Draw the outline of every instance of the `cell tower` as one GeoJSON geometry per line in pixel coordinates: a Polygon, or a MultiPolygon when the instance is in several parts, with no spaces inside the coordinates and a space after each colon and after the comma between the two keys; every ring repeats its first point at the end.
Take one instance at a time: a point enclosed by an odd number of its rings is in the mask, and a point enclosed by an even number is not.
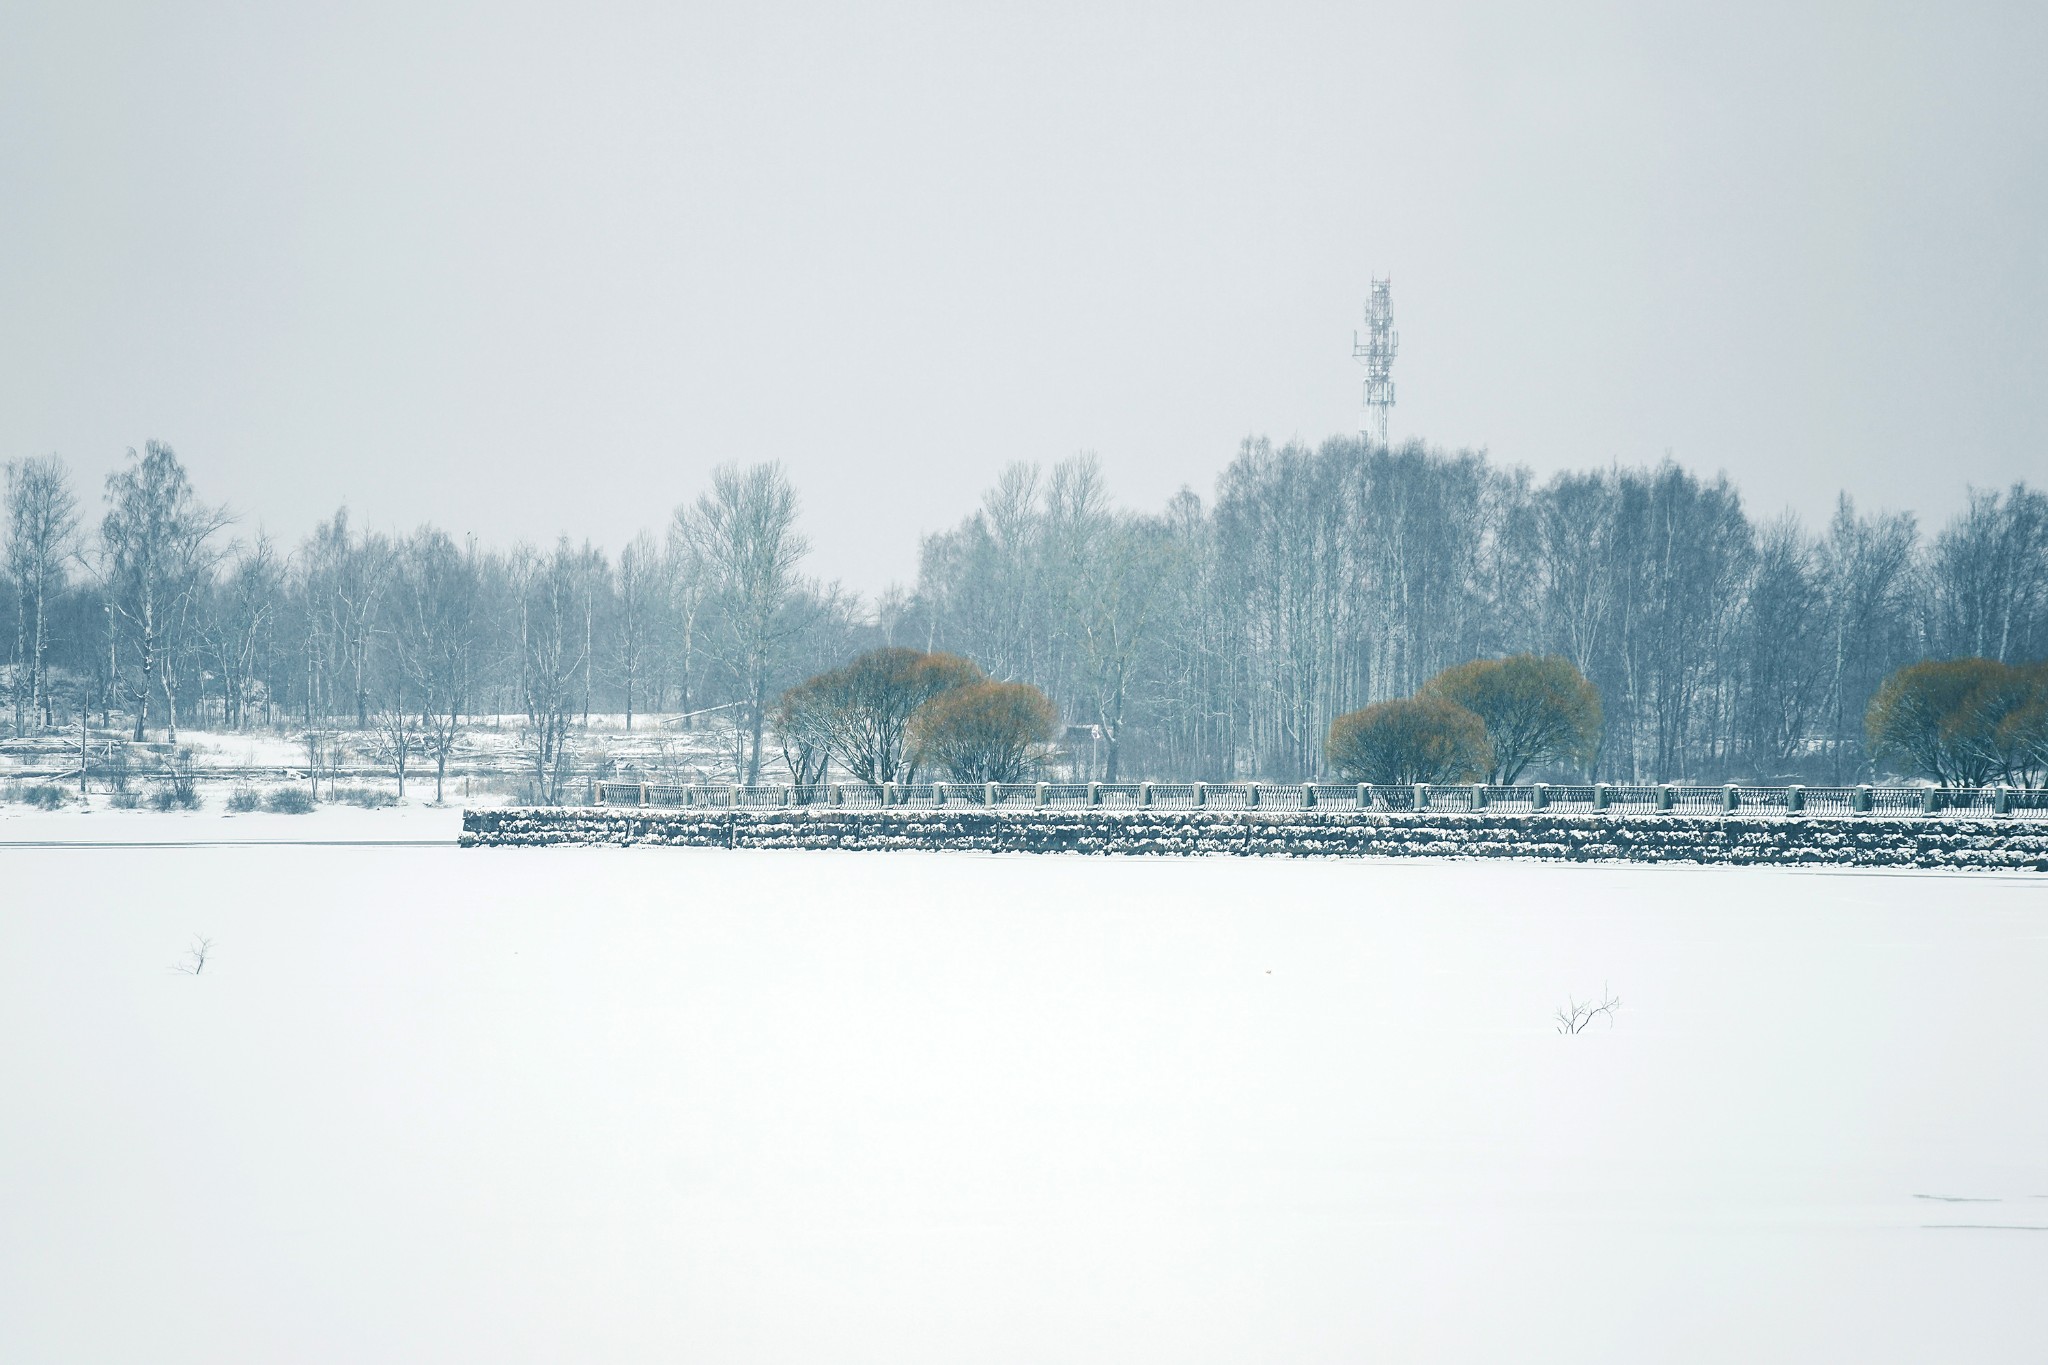
{"type": "Polygon", "coordinates": [[[1391,379],[1391,368],[1399,347],[1399,334],[1393,331],[1389,279],[1374,278],[1371,283],[1370,299],[1366,309],[1366,333],[1363,341],[1355,331],[1353,357],[1366,365],[1367,376],[1364,383],[1364,402],[1366,413],[1361,424],[1361,434],[1376,439],[1381,448],[1388,444],[1390,410],[1395,402],[1395,387],[1391,379]]]}

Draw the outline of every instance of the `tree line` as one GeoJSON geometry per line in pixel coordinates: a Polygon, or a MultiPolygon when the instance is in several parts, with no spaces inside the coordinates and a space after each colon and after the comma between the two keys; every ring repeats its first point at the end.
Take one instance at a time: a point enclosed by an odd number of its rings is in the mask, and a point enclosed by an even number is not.
{"type": "MultiPolygon", "coordinates": [[[[1865,720],[1886,678],[1919,660],[1979,659],[2015,667],[2048,658],[2048,495],[2025,486],[1971,493],[1966,509],[1930,535],[1907,512],[1864,513],[1844,495],[1826,526],[1751,516],[1733,485],[1674,465],[1565,473],[1544,481],[1478,454],[1337,438],[1315,446],[1246,441],[1208,501],[1185,489],[1152,513],[1117,506],[1093,458],[1006,469],[973,513],[923,541],[916,581],[867,599],[809,574],[797,494],[778,466],[721,467],[700,494],[624,545],[482,546],[428,526],[400,536],[361,528],[344,508],[293,547],[280,546],[200,495],[173,449],[151,441],[88,499],[54,456],[7,465],[0,623],[7,724],[16,735],[75,723],[82,712],[137,736],[189,727],[346,727],[375,740],[395,761],[439,770],[479,720],[516,726],[542,796],[566,779],[593,714],[715,728],[725,780],[785,779],[826,753],[786,694],[876,648],[955,657],[982,682],[1036,687],[1057,713],[1056,741],[1089,776],[1301,780],[1340,774],[1328,747],[1334,720],[1374,703],[1448,696],[1438,679],[1473,660],[1561,659],[1591,686],[1599,718],[1589,738],[1529,771],[1621,781],[1851,781],[1919,760],[1869,743],[1865,720]]],[[[982,693],[981,708],[1036,705],[982,693]]]]}

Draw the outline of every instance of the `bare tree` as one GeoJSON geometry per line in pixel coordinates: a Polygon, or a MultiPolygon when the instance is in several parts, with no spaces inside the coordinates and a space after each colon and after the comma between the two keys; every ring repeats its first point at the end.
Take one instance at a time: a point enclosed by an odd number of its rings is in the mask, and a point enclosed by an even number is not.
{"type": "Polygon", "coordinates": [[[200,504],[192,493],[186,474],[169,445],[152,440],[141,457],[130,451],[130,465],[107,478],[108,511],[102,523],[103,573],[110,613],[119,616],[134,632],[140,681],[136,689],[135,740],[145,737],[152,692],[162,690],[169,736],[176,741],[179,654],[186,639],[194,602],[207,584],[214,560],[209,541],[230,520],[225,510],[200,504]]]}
{"type": "Polygon", "coordinates": [[[1078,686],[1105,738],[1103,779],[1118,782],[1125,723],[1140,676],[1158,642],[1159,609],[1168,601],[1169,585],[1181,570],[1176,543],[1164,521],[1120,515],[1101,528],[1077,563],[1086,567],[1079,577],[1072,613],[1076,630],[1078,686]]]}
{"type": "Polygon", "coordinates": [[[253,545],[235,551],[233,567],[218,590],[210,621],[214,653],[223,689],[223,714],[225,723],[239,729],[247,724],[250,701],[259,690],[277,617],[286,594],[284,570],[269,539],[259,534],[253,545]]]}
{"type": "Polygon", "coordinates": [[[77,505],[62,461],[55,456],[8,463],[5,476],[5,565],[17,594],[17,663],[13,692],[15,732],[21,733],[32,716],[45,726],[52,723],[48,685],[49,611],[52,599],[62,587],[62,565],[78,526],[77,505]]]}
{"type": "Polygon", "coordinates": [[[404,669],[392,669],[386,683],[387,691],[372,715],[371,735],[376,756],[394,769],[398,797],[403,801],[410,758],[425,748],[424,723],[415,697],[408,697],[408,678],[404,669]]]}
{"type": "Polygon", "coordinates": [[[684,535],[708,569],[721,616],[720,646],[738,686],[745,717],[744,781],[751,786],[759,781],[763,735],[770,698],[794,634],[791,606],[799,588],[796,570],[809,544],[796,530],[797,498],[779,465],[761,464],[743,470],[730,464],[713,471],[712,486],[683,521],[684,535]]]}
{"type": "Polygon", "coordinates": [[[1824,652],[1828,685],[1824,707],[1826,730],[1824,741],[1831,779],[1838,782],[1864,766],[1864,718],[1870,702],[1887,674],[1914,657],[1917,647],[1917,528],[1911,516],[1886,514],[1859,518],[1850,499],[1843,495],[1818,553],[1825,617],[1824,652]]]}
{"type": "Polygon", "coordinates": [[[544,804],[558,804],[567,777],[572,749],[571,726],[583,663],[584,558],[564,538],[545,560],[528,554],[519,559],[520,594],[519,621],[521,699],[527,721],[520,738],[535,779],[537,798],[544,804]]]}
{"type": "Polygon", "coordinates": [[[651,534],[643,531],[618,554],[614,675],[622,692],[625,731],[632,732],[637,704],[642,694],[658,605],[663,595],[664,564],[651,534]]]}
{"type": "Polygon", "coordinates": [[[1329,764],[1348,780],[1396,785],[1468,781],[1487,773],[1495,764],[1484,721],[1463,706],[1439,696],[1427,695],[1418,698],[1384,701],[1338,716],[1331,724],[1326,747],[1329,764]]]}
{"type": "Polygon", "coordinates": [[[476,557],[458,550],[445,532],[425,527],[407,540],[398,556],[394,640],[397,669],[409,688],[418,722],[418,747],[435,762],[435,803],[443,802],[447,766],[462,735],[477,643],[480,595],[476,557]]]}
{"type": "Polygon", "coordinates": [[[832,702],[821,679],[813,679],[784,692],[778,701],[773,720],[774,732],[792,783],[800,789],[823,784],[829,772],[832,748],[832,702]]]}
{"type": "Polygon", "coordinates": [[[1968,507],[1938,538],[1930,567],[1929,635],[1935,654],[2020,662],[2048,657],[2048,494],[2019,483],[2004,493],[1972,490],[1968,507]]]}
{"type": "Polygon", "coordinates": [[[1056,714],[1050,700],[1029,684],[980,682],[946,692],[918,711],[911,734],[918,763],[938,768],[957,781],[977,783],[1017,783],[1041,758],[1054,730],[1056,714]]]}
{"type": "Polygon", "coordinates": [[[1601,719],[1599,694],[1569,661],[1560,656],[1520,654],[1499,660],[1477,660],[1441,672],[1424,685],[1423,694],[1447,698],[1477,715],[1484,725],[1493,757],[1488,781],[1515,784],[1530,765],[1557,762],[1589,763],[1597,748],[1601,719]]]}
{"type": "Polygon", "coordinates": [[[379,628],[378,613],[392,567],[392,548],[381,535],[353,536],[346,507],[315,529],[301,553],[309,619],[309,649],[308,706],[331,716],[340,709],[353,714],[357,728],[368,727],[373,665],[373,640],[379,628]]]}
{"type": "Polygon", "coordinates": [[[778,709],[778,731],[787,750],[793,746],[801,763],[813,747],[820,747],[858,781],[873,786],[904,779],[914,761],[909,739],[914,716],[930,701],[952,690],[983,681],[986,677],[971,661],[949,654],[930,654],[899,647],[866,651],[842,667],[815,677],[784,694],[778,709]]]}

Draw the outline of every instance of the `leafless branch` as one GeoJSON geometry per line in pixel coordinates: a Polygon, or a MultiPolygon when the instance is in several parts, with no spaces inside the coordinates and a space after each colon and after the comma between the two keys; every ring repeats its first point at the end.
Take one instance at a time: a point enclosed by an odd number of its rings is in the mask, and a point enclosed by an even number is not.
{"type": "Polygon", "coordinates": [[[172,970],[182,974],[196,976],[202,973],[207,962],[214,943],[210,938],[196,937],[188,951],[185,960],[173,966],[172,970]]]}
{"type": "Polygon", "coordinates": [[[1602,998],[1597,1001],[1580,1002],[1568,996],[1567,1005],[1557,1010],[1554,1017],[1559,1034],[1577,1035],[1597,1019],[1604,1017],[1612,1028],[1615,1015],[1622,1002],[1604,986],[1602,998]]]}

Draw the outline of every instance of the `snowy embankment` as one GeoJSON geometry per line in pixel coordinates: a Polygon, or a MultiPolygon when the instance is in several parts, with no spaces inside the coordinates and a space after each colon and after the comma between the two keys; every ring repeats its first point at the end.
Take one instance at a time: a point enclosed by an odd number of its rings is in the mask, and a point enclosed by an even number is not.
{"type": "Polygon", "coordinates": [[[2007,819],[1475,814],[1398,814],[1345,812],[1105,811],[848,810],[824,808],[724,811],[623,808],[506,808],[465,812],[463,846],[523,846],[637,844],[761,849],[952,850],[1110,854],[1205,854],[1507,858],[1584,862],[1622,861],[2048,871],[2048,821],[2007,819]]]}
{"type": "Polygon", "coordinates": [[[427,1362],[982,1365],[1318,1365],[1329,1361],[1609,1363],[2039,1361],[2048,1264],[2048,910],[2040,878],[1774,869],[1295,859],[1116,859],[592,849],[521,858],[428,847],[0,850],[0,1096],[0,1358],[8,1365],[427,1362]],[[1553,1032],[1553,1010],[1609,990],[1622,1008],[1578,1037],[1553,1032]],[[198,937],[213,941],[203,973],[181,972],[198,937]]]}

